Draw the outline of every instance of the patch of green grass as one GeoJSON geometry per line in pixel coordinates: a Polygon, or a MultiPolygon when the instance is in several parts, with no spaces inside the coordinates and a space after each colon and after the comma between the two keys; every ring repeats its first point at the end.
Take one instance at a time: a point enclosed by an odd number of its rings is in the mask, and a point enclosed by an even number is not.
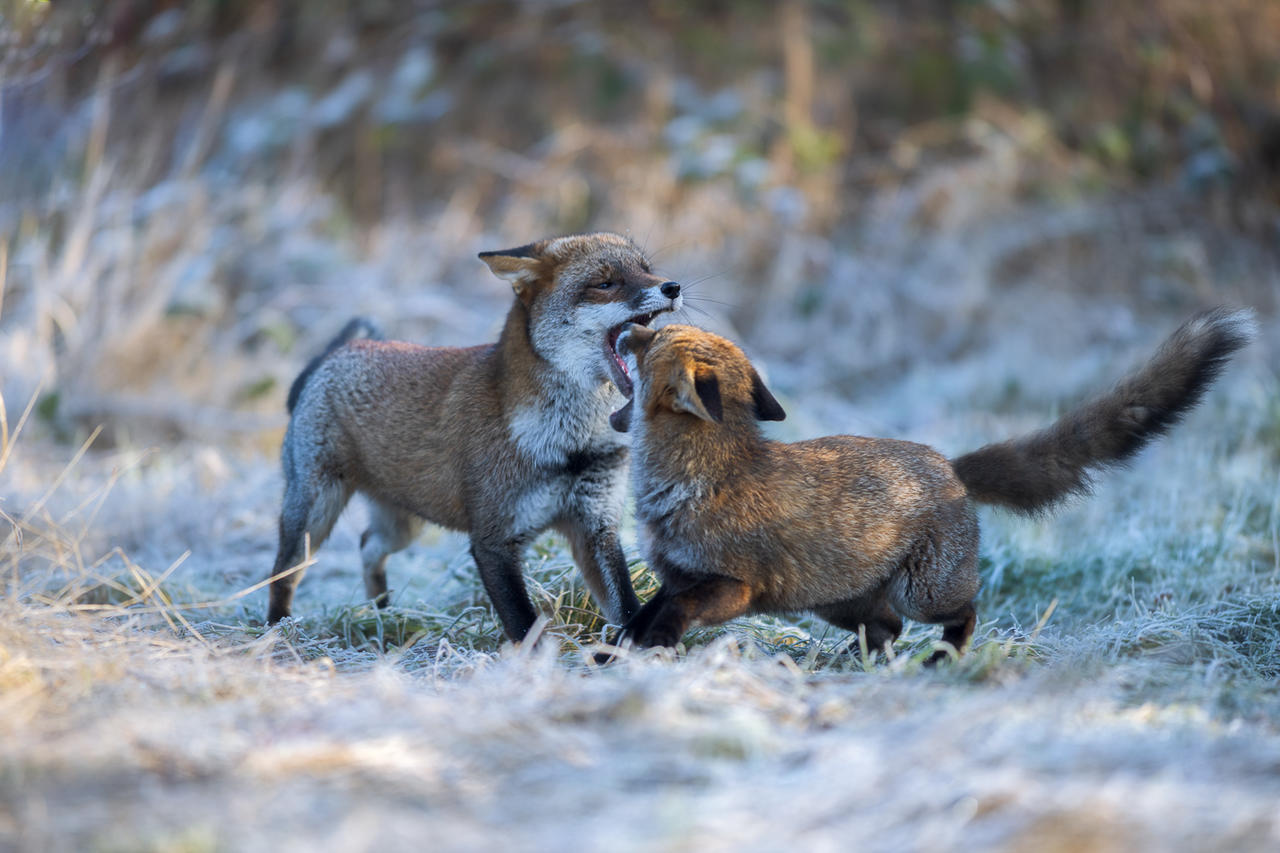
{"type": "Polygon", "coordinates": [[[94,848],[102,853],[216,853],[221,847],[218,841],[218,834],[212,825],[202,824],[177,830],[129,839],[104,839],[94,848]]]}
{"type": "Polygon", "coordinates": [[[1268,400],[1255,428],[1253,438],[1254,442],[1266,448],[1271,458],[1275,462],[1280,463],[1280,399],[1273,398],[1268,400]]]}
{"type": "Polygon", "coordinates": [[[434,611],[409,607],[390,607],[382,609],[368,603],[325,608],[320,613],[289,621],[288,630],[291,639],[313,652],[310,657],[328,655],[334,644],[349,650],[374,654],[406,649],[424,640],[436,645],[443,640],[482,651],[496,651],[502,643],[501,628],[490,608],[480,604],[465,607],[458,611],[434,611]]]}
{"type": "Polygon", "coordinates": [[[1124,595],[1127,585],[1148,583],[1152,574],[1151,566],[1141,561],[1121,565],[1099,556],[1069,555],[1053,558],[1033,554],[1020,557],[1016,554],[1000,553],[981,557],[979,569],[984,583],[977,602],[980,612],[1012,614],[1017,618],[1030,621],[1038,617],[1037,611],[1056,599],[1063,608],[1077,617],[1114,609],[1118,595],[1124,595]]]}

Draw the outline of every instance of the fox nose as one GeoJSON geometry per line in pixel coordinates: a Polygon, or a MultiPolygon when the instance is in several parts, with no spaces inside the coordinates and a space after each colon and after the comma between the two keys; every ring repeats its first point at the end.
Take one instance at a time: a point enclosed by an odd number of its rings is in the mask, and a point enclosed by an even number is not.
{"type": "Polygon", "coordinates": [[[678,297],[681,291],[681,287],[679,283],[672,281],[667,281],[660,286],[661,293],[666,297],[673,300],[678,297]]]}

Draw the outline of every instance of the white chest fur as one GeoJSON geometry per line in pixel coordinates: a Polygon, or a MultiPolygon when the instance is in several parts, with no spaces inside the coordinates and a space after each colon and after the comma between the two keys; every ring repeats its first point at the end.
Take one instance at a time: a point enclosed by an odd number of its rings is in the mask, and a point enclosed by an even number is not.
{"type": "Polygon", "coordinates": [[[539,467],[558,467],[565,464],[570,455],[588,450],[605,451],[625,444],[625,438],[611,429],[607,419],[619,397],[611,383],[601,383],[590,389],[551,388],[532,402],[516,409],[509,419],[509,433],[517,448],[539,467]]]}
{"type": "Polygon", "coordinates": [[[531,535],[545,529],[562,514],[569,502],[572,485],[571,477],[562,476],[540,482],[525,490],[516,501],[512,522],[512,533],[516,535],[531,535]]]}

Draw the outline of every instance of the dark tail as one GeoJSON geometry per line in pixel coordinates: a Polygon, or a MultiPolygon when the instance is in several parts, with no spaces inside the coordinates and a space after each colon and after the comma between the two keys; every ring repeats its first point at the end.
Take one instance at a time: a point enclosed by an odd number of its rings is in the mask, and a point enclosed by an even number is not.
{"type": "Polygon", "coordinates": [[[383,340],[384,336],[380,328],[370,319],[362,317],[355,317],[347,323],[339,333],[327,345],[324,350],[307,364],[294,381],[289,390],[286,404],[288,412],[292,413],[306,383],[325,358],[363,332],[363,337],[374,340],[383,340]]]}
{"type": "Polygon", "coordinates": [[[1165,433],[1198,403],[1234,352],[1251,342],[1256,330],[1253,311],[1217,308],[1192,317],[1170,336],[1146,365],[1119,383],[1113,390],[1078,407],[1047,428],[1025,437],[989,445],[952,460],[953,468],[974,501],[1003,506],[1025,514],[1039,513],[1068,496],[1089,492],[1092,472],[1122,465],[1153,439],[1165,433]]]}

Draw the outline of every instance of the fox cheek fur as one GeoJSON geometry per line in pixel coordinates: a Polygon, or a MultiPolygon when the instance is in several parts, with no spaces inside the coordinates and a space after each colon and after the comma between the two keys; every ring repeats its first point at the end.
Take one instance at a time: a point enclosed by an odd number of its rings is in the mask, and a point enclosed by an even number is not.
{"type": "Polygon", "coordinates": [[[385,559],[410,543],[426,520],[469,533],[476,568],[510,639],[523,639],[536,617],[521,574],[523,548],[545,528],[564,534],[591,592],[611,621],[622,623],[639,608],[616,532],[625,493],[627,443],[610,429],[608,419],[631,385],[614,348],[621,329],[681,306],[680,285],[653,274],[645,257],[630,239],[599,233],[554,239],[480,256],[493,272],[510,283],[515,296],[498,343],[468,348],[426,347],[384,340],[369,321],[355,319],[302,372],[289,392],[290,422],[282,450],[285,485],[277,556],[270,586],[269,623],[290,616],[305,541],[318,550],[353,492],[367,497],[372,521],[359,542],[367,594],[382,607],[388,602],[385,559]]]}
{"type": "Polygon", "coordinates": [[[633,328],[619,347],[636,363],[632,480],[646,556],[663,586],[625,627],[624,636],[641,645],[674,645],[690,626],[716,623],[750,612],[811,611],[840,628],[863,631],[873,649],[894,642],[905,618],[944,625],[942,639],[959,652],[967,645],[976,624],[978,525],[974,503],[991,503],[1029,514],[1041,513],[1072,494],[1087,492],[1092,473],[1121,465],[1195,406],[1234,353],[1254,337],[1252,312],[1218,309],[1193,317],[1171,335],[1148,362],[1108,392],[1078,406],[1042,432],[981,448],[950,461],[923,444],[840,435],[788,444],[765,440],[756,421],[781,418],[783,413],[742,352],[729,341],[693,327],[668,326],[657,332],[633,328]]]}

